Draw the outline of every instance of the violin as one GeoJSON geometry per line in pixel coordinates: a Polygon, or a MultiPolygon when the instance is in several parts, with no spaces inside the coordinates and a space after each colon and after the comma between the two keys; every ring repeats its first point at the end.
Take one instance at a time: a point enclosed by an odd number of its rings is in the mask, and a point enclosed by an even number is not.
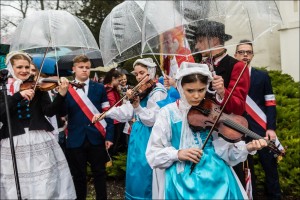
{"type": "Polygon", "coordinates": [[[133,90],[133,94],[131,98],[129,98],[129,101],[132,103],[137,96],[142,100],[144,98],[152,91],[155,86],[155,82],[151,79],[148,80],[148,81],[144,83],[139,85],[138,87],[135,87],[131,90],[133,90]]]}
{"type": "MultiPolygon", "coordinates": [[[[57,87],[58,86],[59,78],[60,77],[56,76],[45,78],[41,78],[37,81],[33,80],[33,79],[32,75],[28,80],[24,81],[20,86],[20,91],[30,89],[34,89],[34,88],[36,84],[36,89],[40,90],[41,91],[48,91],[53,89],[57,87]]],[[[68,83],[77,88],[82,88],[85,86],[79,83],[70,82],[68,83]]]]}
{"type": "MultiPolygon", "coordinates": [[[[265,139],[247,128],[248,124],[247,120],[243,117],[238,115],[232,114],[228,114],[222,113],[220,118],[216,126],[215,132],[216,130],[222,138],[227,141],[233,143],[240,141],[244,136],[248,136],[254,139],[265,139]]],[[[189,111],[187,115],[187,119],[191,130],[195,132],[200,131],[211,128],[220,113],[220,106],[215,103],[209,99],[203,99],[198,106],[192,106],[189,111]]],[[[267,140],[267,147],[274,153],[274,157],[284,156],[284,152],[280,151],[273,141],[267,140]]]]}
{"type": "MultiPolygon", "coordinates": [[[[129,98],[130,103],[134,103],[133,102],[138,95],[142,100],[145,97],[152,91],[153,87],[155,87],[155,82],[151,79],[150,78],[147,82],[143,83],[143,79],[144,81],[149,75],[150,74],[146,74],[134,88],[132,88],[133,94],[131,98],[129,98]]],[[[106,111],[101,114],[98,118],[97,121],[107,112],[114,107],[124,100],[124,99],[128,97],[125,95],[118,101],[106,111]]],[[[88,126],[94,125],[96,123],[94,122],[95,123],[90,123],[88,126]]]]}

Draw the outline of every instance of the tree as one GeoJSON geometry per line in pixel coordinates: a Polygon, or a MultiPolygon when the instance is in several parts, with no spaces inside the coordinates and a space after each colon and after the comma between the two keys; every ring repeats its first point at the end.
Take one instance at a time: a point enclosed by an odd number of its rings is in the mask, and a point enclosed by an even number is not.
{"type": "Polygon", "coordinates": [[[1,22],[0,20],[1,28],[1,37],[12,33],[18,25],[22,19],[24,19],[30,12],[40,10],[65,10],[73,14],[82,6],[82,2],[79,0],[68,1],[60,0],[36,0],[32,1],[28,0],[14,0],[16,1],[1,0],[0,4],[1,14],[1,22]],[[6,12],[5,14],[2,14],[3,12],[8,10],[9,8],[11,11],[10,13],[6,12]],[[11,13],[15,13],[12,17],[11,13]]]}
{"type": "Polygon", "coordinates": [[[107,1],[91,0],[82,0],[83,4],[82,9],[81,9],[74,14],[78,17],[88,26],[96,40],[99,44],[99,34],[101,25],[105,18],[111,11],[115,6],[123,2],[123,0],[110,1],[106,0],[107,1]]]}

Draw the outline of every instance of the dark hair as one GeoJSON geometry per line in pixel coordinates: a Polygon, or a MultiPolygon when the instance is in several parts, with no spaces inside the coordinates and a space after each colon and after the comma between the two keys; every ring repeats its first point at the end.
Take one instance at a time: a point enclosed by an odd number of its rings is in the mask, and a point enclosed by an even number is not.
{"type": "Polygon", "coordinates": [[[107,72],[104,78],[103,83],[103,84],[107,84],[112,82],[112,78],[115,77],[113,78],[118,78],[122,75],[121,72],[120,72],[114,68],[111,69],[111,70],[107,72]]]}
{"type": "Polygon", "coordinates": [[[199,81],[202,83],[207,84],[208,82],[208,77],[201,74],[189,74],[191,75],[184,76],[181,81],[181,86],[183,86],[185,84],[189,83],[193,83],[199,81]]]}
{"type": "Polygon", "coordinates": [[[74,63],[84,62],[85,63],[90,61],[90,59],[85,55],[80,55],[76,56],[73,60],[73,64],[74,63]]]}
{"type": "Polygon", "coordinates": [[[236,53],[237,51],[239,46],[245,44],[250,45],[252,48],[253,51],[253,44],[250,40],[244,39],[245,40],[240,40],[239,44],[236,46],[236,53]]]}
{"type": "Polygon", "coordinates": [[[148,71],[148,66],[145,65],[141,63],[136,63],[133,68],[135,68],[135,66],[139,65],[147,69],[148,71]]]}

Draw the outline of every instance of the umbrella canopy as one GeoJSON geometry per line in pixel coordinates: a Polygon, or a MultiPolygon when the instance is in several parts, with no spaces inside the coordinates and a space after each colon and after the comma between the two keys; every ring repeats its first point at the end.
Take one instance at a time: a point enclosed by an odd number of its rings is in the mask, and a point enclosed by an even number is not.
{"type": "Polygon", "coordinates": [[[135,57],[141,53],[141,39],[143,16],[143,9],[146,1],[126,1],[114,7],[111,12],[105,19],[102,24],[100,31],[99,41],[100,45],[100,49],[103,57],[104,65],[109,65],[112,61],[119,62],[135,57]]]}
{"type": "MultiPolygon", "coordinates": [[[[202,31],[207,34],[207,37],[221,35],[226,43],[225,46],[234,46],[238,44],[241,39],[248,39],[254,42],[258,38],[265,33],[274,29],[275,26],[281,23],[281,18],[275,1],[187,1],[179,0],[181,1],[147,1],[144,10],[143,30],[142,41],[142,53],[147,54],[182,55],[199,53],[199,50],[194,48],[195,43],[193,35],[196,31],[202,31]],[[213,31],[211,24],[206,21],[214,21],[222,26],[215,26],[213,31]],[[191,51],[183,51],[184,48],[191,51]],[[190,39],[188,43],[186,38],[190,39]]],[[[211,47],[211,50],[216,49],[221,47],[211,47]]]]}
{"type": "MultiPolygon", "coordinates": [[[[68,76],[72,75],[72,70],[60,69],[58,74],[57,70],[56,63],[56,58],[46,57],[43,64],[43,67],[41,72],[44,74],[51,75],[55,75],[60,74],[58,75],[64,76],[68,76]]],[[[41,66],[41,64],[43,61],[43,56],[34,55],[33,57],[32,55],[33,61],[33,62],[37,67],[40,71],[41,66]]]]}
{"type": "MultiPolygon", "coordinates": [[[[21,21],[14,34],[11,40],[12,42],[10,47],[10,51],[16,51],[21,50],[31,54],[34,57],[43,57],[46,52],[46,58],[55,59],[56,64],[60,58],[66,55],[72,55],[70,59],[74,58],[74,55],[82,54],[87,51],[98,51],[97,56],[101,57],[99,48],[96,41],[88,27],[78,18],[65,11],[59,10],[50,10],[44,11],[45,10],[35,12],[21,21]]],[[[60,65],[55,64],[56,70],[50,69],[50,67],[44,70],[54,71],[57,73],[68,74],[71,69],[70,65],[66,65],[66,68],[59,69],[60,65]]],[[[51,67],[53,63],[51,60],[51,67]]]]}
{"type": "Polygon", "coordinates": [[[61,70],[71,70],[73,65],[73,59],[78,55],[85,55],[90,59],[91,63],[91,67],[95,68],[96,67],[103,66],[103,63],[100,51],[98,50],[89,50],[79,49],[69,53],[66,55],[60,57],[57,63],[58,68],[61,70]]]}
{"type": "Polygon", "coordinates": [[[58,10],[44,10],[42,11],[37,11],[32,14],[21,21],[12,37],[10,51],[24,50],[40,48],[49,46],[53,48],[58,47],[79,47],[91,49],[98,49],[98,46],[92,34],[86,25],[78,18],[74,16],[66,11],[58,10]]]}

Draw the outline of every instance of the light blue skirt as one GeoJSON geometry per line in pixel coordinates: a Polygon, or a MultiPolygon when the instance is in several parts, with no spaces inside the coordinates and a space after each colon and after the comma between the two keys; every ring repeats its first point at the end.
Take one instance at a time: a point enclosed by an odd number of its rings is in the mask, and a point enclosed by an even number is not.
{"type": "Polygon", "coordinates": [[[136,121],[133,125],[130,136],[129,141],[128,148],[127,161],[126,172],[125,195],[125,199],[152,199],[152,170],[147,161],[145,154],[152,127],[148,127],[143,124],[139,121],[136,121]]]}

